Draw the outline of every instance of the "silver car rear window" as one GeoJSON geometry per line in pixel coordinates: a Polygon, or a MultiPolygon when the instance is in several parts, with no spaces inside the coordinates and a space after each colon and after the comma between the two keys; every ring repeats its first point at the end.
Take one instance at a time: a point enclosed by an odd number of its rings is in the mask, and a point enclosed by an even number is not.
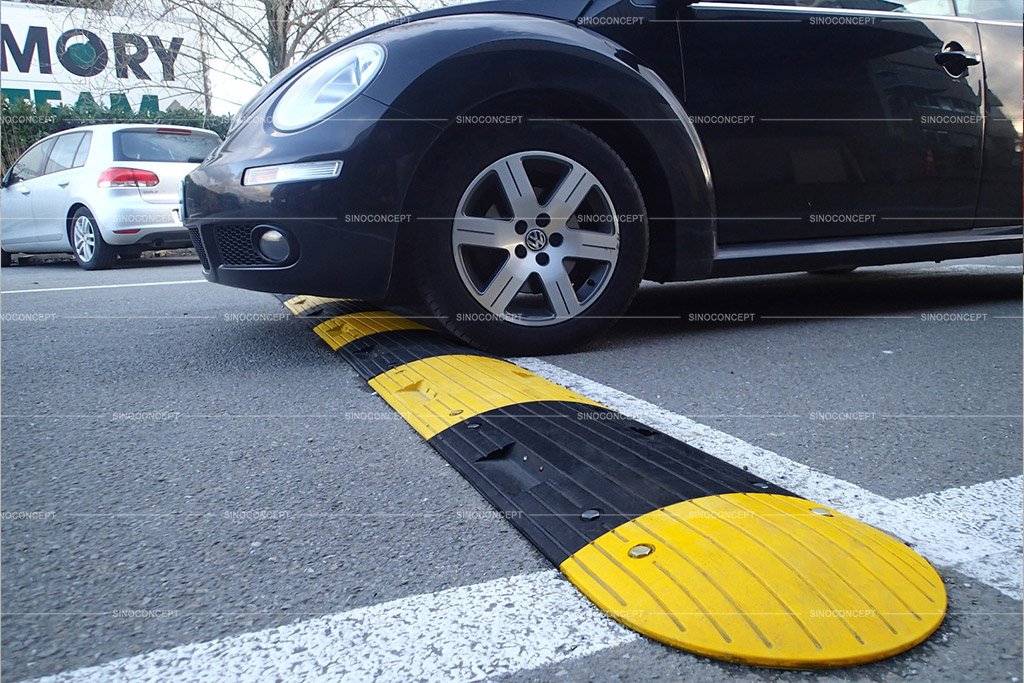
{"type": "Polygon", "coordinates": [[[200,163],[221,142],[216,135],[200,133],[179,129],[158,129],[152,130],[129,130],[114,132],[113,137],[113,161],[173,162],[190,163],[200,163]]]}

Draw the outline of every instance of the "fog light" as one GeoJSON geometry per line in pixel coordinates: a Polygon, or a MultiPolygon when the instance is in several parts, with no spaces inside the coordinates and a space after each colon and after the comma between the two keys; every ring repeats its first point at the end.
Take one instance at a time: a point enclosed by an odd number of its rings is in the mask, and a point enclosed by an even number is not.
{"type": "Polygon", "coordinates": [[[258,227],[255,232],[256,240],[256,246],[261,256],[268,261],[272,263],[282,263],[288,260],[291,255],[291,246],[285,235],[280,231],[274,228],[266,227],[258,227]]]}

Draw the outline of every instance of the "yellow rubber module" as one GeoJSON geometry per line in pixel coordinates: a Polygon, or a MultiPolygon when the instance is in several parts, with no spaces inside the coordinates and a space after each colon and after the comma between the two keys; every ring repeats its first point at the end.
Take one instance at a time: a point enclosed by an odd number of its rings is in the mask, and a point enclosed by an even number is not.
{"type": "Polygon", "coordinates": [[[295,297],[283,302],[290,312],[297,316],[318,306],[333,302],[346,301],[345,299],[327,298],[303,295],[295,297]]]}
{"type": "Polygon", "coordinates": [[[788,496],[753,493],[735,493],[689,500],[645,514],[598,538],[568,558],[559,568],[585,595],[608,614],[630,628],[669,645],[722,660],[776,668],[827,668],[873,662],[904,651],[925,640],[943,622],[947,601],[943,581],[929,563],[904,544],[870,526],[821,505],[788,496]]]}
{"type": "Polygon", "coordinates": [[[425,326],[387,311],[372,311],[344,315],[329,320],[315,327],[314,331],[336,351],[347,344],[363,337],[378,333],[405,330],[428,330],[425,326]]]}
{"type": "Polygon", "coordinates": [[[496,409],[523,403],[541,401],[566,401],[598,406],[601,405],[509,362],[489,357],[470,355],[446,355],[415,361],[398,367],[371,380],[368,384],[381,396],[422,436],[428,440],[449,427],[469,418],[496,409]]]}

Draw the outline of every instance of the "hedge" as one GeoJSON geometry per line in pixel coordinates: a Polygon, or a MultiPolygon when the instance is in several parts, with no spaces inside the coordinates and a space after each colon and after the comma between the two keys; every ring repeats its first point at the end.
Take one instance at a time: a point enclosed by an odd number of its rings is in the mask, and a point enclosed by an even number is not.
{"type": "Polygon", "coordinates": [[[225,137],[231,117],[222,115],[207,115],[197,110],[181,109],[165,112],[153,112],[144,110],[137,112],[124,108],[103,108],[98,105],[54,107],[47,103],[36,104],[22,99],[11,100],[5,97],[0,99],[1,114],[0,127],[0,172],[4,173],[31,144],[53,133],[85,125],[107,123],[147,123],[190,126],[209,129],[225,137]]]}

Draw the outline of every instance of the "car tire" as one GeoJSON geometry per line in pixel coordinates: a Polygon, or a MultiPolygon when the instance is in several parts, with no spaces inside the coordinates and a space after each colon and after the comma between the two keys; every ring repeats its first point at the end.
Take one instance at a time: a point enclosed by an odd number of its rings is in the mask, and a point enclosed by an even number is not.
{"type": "Polygon", "coordinates": [[[69,230],[69,235],[74,257],[79,266],[87,270],[95,270],[110,269],[117,256],[115,250],[103,240],[95,219],[88,209],[81,207],[74,213],[69,230]]]}
{"type": "Polygon", "coordinates": [[[0,267],[8,267],[12,265],[12,255],[5,251],[0,250],[0,267]]]}
{"type": "Polygon", "coordinates": [[[616,322],[634,298],[645,269],[649,238],[646,212],[640,189],[625,163],[603,140],[580,126],[564,122],[532,122],[524,125],[474,128],[472,137],[449,135],[429,162],[430,180],[417,189],[416,211],[418,279],[427,307],[447,330],[474,346],[502,355],[542,355],[564,351],[590,340],[616,322]],[[518,192],[526,180],[533,192],[518,192]]]}

